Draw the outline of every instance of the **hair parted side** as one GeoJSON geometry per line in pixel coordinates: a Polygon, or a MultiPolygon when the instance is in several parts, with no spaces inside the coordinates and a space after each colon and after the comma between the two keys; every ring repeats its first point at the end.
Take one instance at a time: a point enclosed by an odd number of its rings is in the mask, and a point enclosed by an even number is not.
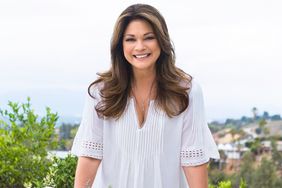
{"type": "Polygon", "coordinates": [[[102,83],[102,87],[100,91],[101,99],[98,103],[95,108],[100,117],[105,116],[103,117],[120,118],[126,107],[131,90],[131,85],[133,74],[131,66],[124,57],[122,44],[123,36],[127,26],[132,20],[141,19],[146,20],[152,27],[158,42],[161,49],[161,53],[156,63],[156,71],[157,93],[155,101],[156,101],[157,106],[164,110],[169,117],[175,116],[180,114],[187,108],[189,103],[187,89],[188,91],[192,77],[187,74],[183,71],[175,66],[175,52],[171,41],[169,35],[166,23],[163,17],[156,8],[145,4],[134,4],[125,9],[118,18],[115,25],[111,41],[111,69],[103,73],[98,73],[98,79],[91,83],[88,89],[89,95],[93,97],[90,92],[91,87],[99,83],[102,83]]]}

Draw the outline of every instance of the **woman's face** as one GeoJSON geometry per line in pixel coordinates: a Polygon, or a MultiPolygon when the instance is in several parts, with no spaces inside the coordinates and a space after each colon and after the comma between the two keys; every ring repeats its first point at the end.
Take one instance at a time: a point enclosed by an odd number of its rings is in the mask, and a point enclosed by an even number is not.
{"type": "Polygon", "coordinates": [[[133,71],[147,71],[154,70],[156,62],[160,55],[161,50],[159,44],[151,26],[147,21],[139,19],[130,22],[127,27],[124,33],[123,42],[123,47],[124,55],[127,61],[132,65],[133,71]]]}

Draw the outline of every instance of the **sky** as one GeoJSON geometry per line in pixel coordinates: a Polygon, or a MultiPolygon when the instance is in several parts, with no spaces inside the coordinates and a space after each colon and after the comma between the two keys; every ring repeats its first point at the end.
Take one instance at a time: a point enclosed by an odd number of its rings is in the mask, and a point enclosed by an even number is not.
{"type": "Polygon", "coordinates": [[[194,77],[201,84],[204,94],[206,113],[209,120],[223,120],[227,118],[239,118],[244,115],[252,116],[251,109],[257,106],[259,114],[266,110],[271,114],[282,114],[282,76],[281,72],[282,62],[282,2],[278,0],[243,0],[229,1],[225,0],[169,1],[154,0],[146,1],[108,0],[98,1],[80,0],[0,0],[0,108],[6,108],[7,101],[24,102],[29,95],[36,113],[43,114],[47,105],[61,116],[81,116],[87,88],[89,84],[97,78],[96,73],[110,69],[110,41],[115,21],[121,12],[128,6],[135,3],[147,3],[156,7],[162,14],[166,20],[171,38],[174,44],[176,53],[176,65],[194,77]]]}

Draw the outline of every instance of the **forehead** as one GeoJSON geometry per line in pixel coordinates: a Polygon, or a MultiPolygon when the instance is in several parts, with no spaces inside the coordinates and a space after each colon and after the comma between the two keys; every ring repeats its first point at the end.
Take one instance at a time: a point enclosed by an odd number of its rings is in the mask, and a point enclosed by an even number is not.
{"type": "Polygon", "coordinates": [[[128,34],[144,34],[149,32],[153,32],[153,29],[151,25],[148,21],[140,19],[135,19],[137,20],[132,20],[127,26],[124,33],[125,35],[128,34]]]}

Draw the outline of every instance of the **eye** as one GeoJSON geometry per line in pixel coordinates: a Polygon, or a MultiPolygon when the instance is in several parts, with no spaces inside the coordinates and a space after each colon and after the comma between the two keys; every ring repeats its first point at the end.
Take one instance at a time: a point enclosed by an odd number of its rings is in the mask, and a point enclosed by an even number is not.
{"type": "Polygon", "coordinates": [[[156,38],[153,36],[149,36],[144,39],[146,40],[154,40],[156,38]]]}
{"type": "Polygon", "coordinates": [[[128,42],[132,42],[136,40],[133,38],[126,38],[125,41],[128,42]]]}

